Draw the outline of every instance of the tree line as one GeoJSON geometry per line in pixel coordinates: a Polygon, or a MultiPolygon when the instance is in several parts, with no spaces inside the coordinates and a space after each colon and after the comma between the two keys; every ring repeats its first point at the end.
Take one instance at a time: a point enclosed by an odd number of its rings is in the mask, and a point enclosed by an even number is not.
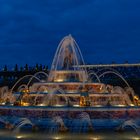
{"type": "Polygon", "coordinates": [[[30,66],[27,64],[24,65],[26,66],[19,66],[17,63],[12,70],[9,70],[6,64],[1,71],[5,72],[10,71],[16,71],[14,72],[22,71],[20,72],[24,71],[28,71],[26,72],[31,71],[48,71],[48,66],[40,64],[36,64],[35,66],[30,66]]]}

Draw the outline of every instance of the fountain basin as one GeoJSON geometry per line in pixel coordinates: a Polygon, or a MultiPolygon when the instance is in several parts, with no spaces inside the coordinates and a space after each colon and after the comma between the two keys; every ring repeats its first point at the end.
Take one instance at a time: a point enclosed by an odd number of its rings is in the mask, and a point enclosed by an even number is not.
{"type": "Polygon", "coordinates": [[[82,113],[85,112],[90,116],[90,119],[92,123],[93,128],[96,129],[110,129],[115,128],[120,125],[126,120],[128,120],[132,119],[137,121],[137,124],[140,124],[140,107],[135,106],[131,107],[132,106],[128,107],[77,107],[59,106],[54,107],[38,106],[27,106],[29,107],[21,106],[0,106],[0,114],[2,118],[6,118],[10,116],[11,120],[12,118],[14,119],[13,122],[17,117],[18,119],[23,118],[27,118],[34,121],[35,125],[39,126],[41,128],[47,128],[54,124],[49,122],[51,122],[53,117],[58,116],[62,119],[65,125],[69,129],[75,128],[76,129],[75,127],[81,127],[84,125],[86,125],[87,127],[86,121],[81,123],[81,121],[78,116],[82,113]]]}

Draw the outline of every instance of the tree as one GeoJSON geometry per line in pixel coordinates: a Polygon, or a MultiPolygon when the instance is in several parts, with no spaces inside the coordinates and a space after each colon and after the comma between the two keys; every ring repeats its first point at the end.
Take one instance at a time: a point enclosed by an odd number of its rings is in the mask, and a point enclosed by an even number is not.
{"type": "Polygon", "coordinates": [[[41,72],[43,68],[42,69],[42,64],[40,64],[39,69],[41,72]]]}
{"type": "Polygon", "coordinates": [[[14,70],[15,71],[17,72],[18,70],[18,65],[16,63],[14,70]]]}
{"type": "Polygon", "coordinates": [[[28,64],[26,64],[25,67],[25,71],[28,71],[29,69],[28,64]]]}
{"type": "Polygon", "coordinates": [[[20,71],[23,71],[23,67],[20,67],[20,71]]]}
{"type": "Polygon", "coordinates": [[[6,72],[8,69],[7,70],[7,65],[5,65],[3,70],[6,72]]]}
{"type": "Polygon", "coordinates": [[[35,69],[37,72],[39,70],[39,66],[40,65],[36,64],[35,69]]]}
{"type": "Polygon", "coordinates": [[[48,66],[46,66],[46,70],[48,70],[48,66]]]}

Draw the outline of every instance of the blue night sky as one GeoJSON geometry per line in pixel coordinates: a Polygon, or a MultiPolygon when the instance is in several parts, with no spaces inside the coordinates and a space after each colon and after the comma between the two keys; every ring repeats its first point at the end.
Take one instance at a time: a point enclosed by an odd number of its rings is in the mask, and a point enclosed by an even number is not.
{"type": "Polygon", "coordinates": [[[30,65],[35,65],[36,63],[48,65],[50,66],[54,54],[58,44],[62,38],[66,35],[71,34],[75,39],[79,45],[83,54],[86,63],[92,63],[92,64],[101,62],[104,63],[110,63],[114,61],[118,63],[123,63],[127,60],[131,63],[136,63],[140,62],[140,0],[73,0],[0,0],[0,68],[6,63],[10,68],[16,64],[23,65],[27,63],[30,65]]]}

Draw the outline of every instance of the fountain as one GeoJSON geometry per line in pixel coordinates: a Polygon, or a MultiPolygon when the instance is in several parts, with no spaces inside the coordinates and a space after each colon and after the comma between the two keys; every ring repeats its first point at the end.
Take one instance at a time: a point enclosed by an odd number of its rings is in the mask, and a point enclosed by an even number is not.
{"type": "Polygon", "coordinates": [[[37,78],[37,75],[41,74],[45,75],[46,78],[48,78],[48,74],[42,71],[40,71],[36,73],[32,76],[27,84],[27,87],[29,87],[29,85],[34,78],[40,81],[41,80],[37,78]]]}
{"type": "Polygon", "coordinates": [[[81,132],[82,126],[88,125],[87,126],[87,127],[89,130],[93,130],[93,128],[91,120],[89,114],[86,112],[81,112],[83,113],[79,114],[79,119],[80,119],[82,124],[80,130],[81,132]]]}
{"type": "Polygon", "coordinates": [[[62,118],[60,116],[57,116],[53,117],[53,122],[54,122],[60,125],[59,131],[62,132],[67,131],[67,127],[65,125],[62,118]]]}
{"type": "Polygon", "coordinates": [[[131,119],[124,121],[120,126],[115,129],[118,131],[124,131],[125,128],[130,127],[135,130],[138,135],[140,135],[140,127],[136,122],[135,120],[131,119]]]}
{"type": "Polygon", "coordinates": [[[32,126],[33,128],[33,125],[31,121],[29,119],[25,118],[21,118],[18,123],[17,121],[12,125],[14,126],[13,131],[13,133],[19,133],[19,132],[22,126],[23,127],[24,125],[28,125],[27,124],[32,126]],[[17,124],[16,125],[16,123],[17,123],[17,124]]]}
{"type": "Polygon", "coordinates": [[[88,71],[89,79],[93,80],[92,79],[92,78],[94,75],[100,84],[101,82],[99,76],[93,71],[88,71]],[[92,76],[92,77],[91,78],[91,76],[92,76]]]}
{"type": "MultiPolygon", "coordinates": [[[[11,93],[12,93],[14,89],[20,81],[21,81],[26,78],[31,77],[31,79],[34,78],[41,82],[41,80],[35,76],[33,75],[26,75],[24,76],[17,81],[11,89],[11,93]]],[[[30,82],[30,81],[29,80],[29,82],[30,82]]],[[[28,84],[29,84],[29,83],[28,82],[28,84]]]]}
{"type": "Polygon", "coordinates": [[[68,35],[69,36],[64,37],[58,46],[52,64],[49,75],[43,72],[39,72],[34,75],[27,75],[18,80],[15,84],[11,89],[4,87],[0,89],[0,99],[1,103],[0,110],[0,114],[3,118],[9,116],[14,119],[15,115],[18,118],[27,118],[22,121],[15,127],[15,131],[18,131],[20,127],[28,123],[28,124],[32,125],[32,122],[29,120],[35,120],[34,124],[38,126],[39,129],[44,130],[45,127],[49,132],[67,131],[74,132],[82,131],[80,132],[87,132],[88,130],[92,130],[97,128],[100,129],[105,129],[109,128],[114,129],[124,121],[127,119],[137,119],[140,124],[140,101],[138,97],[130,86],[124,78],[116,71],[112,71],[109,69],[105,72],[101,70],[97,72],[87,71],[82,54],[78,45],[72,36],[68,35]],[[107,85],[101,82],[101,79],[104,75],[115,74],[124,81],[127,87],[123,88],[118,86],[107,85]],[[28,84],[23,84],[19,86],[17,91],[15,90],[18,85],[24,78],[29,78],[28,84]],[[46,77],[45,82],[37,75],[42,74],[46,77]],[[36,82],[32,79],[35,79],[40,82],[36,82]]]}
{"type": "Polygon", "coordinates": [[[123,80],[128,87],[130,87],[128,83],[123,77],[124,76],[120,76],[122,75],[117,72],[111,71],[107,71],[105,72],[100,75],[99,74],[99,78],[100,78],[106,74],[115,74],[116,75],[123,80]]]}

